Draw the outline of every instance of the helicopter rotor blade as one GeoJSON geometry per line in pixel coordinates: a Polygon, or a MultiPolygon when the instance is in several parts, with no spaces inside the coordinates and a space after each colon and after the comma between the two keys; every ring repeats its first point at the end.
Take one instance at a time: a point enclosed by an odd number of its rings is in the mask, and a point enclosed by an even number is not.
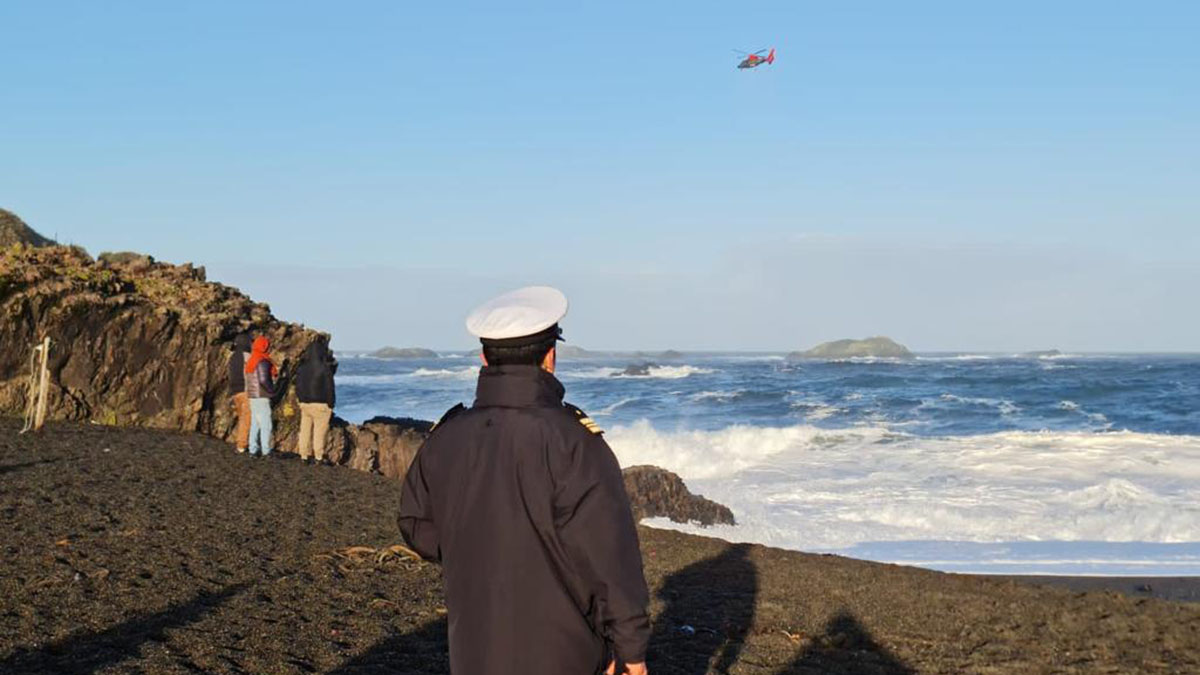
{"type": "Polygon", "coordinates": [[[767,49],[762,49],[754,53],[754,55],[760,55],[767,51],[767,49]]]}
{"type": "Polygon", "coordinates": [[[741,50],[734,49],[730,51],[732,51],[736,53],[745,56],[750,55],[746,52],[741,50]]]}

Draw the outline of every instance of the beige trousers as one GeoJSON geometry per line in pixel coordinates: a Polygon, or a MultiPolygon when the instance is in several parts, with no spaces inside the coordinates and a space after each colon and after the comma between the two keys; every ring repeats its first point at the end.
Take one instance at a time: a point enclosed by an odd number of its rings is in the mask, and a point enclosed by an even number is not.
{"type": "Polygon", "coordinates": [[[243,392],[234,394],[233,399],[237,420],[235,435],[235,443],[238,450],[243,452],[247,449],[250,431],[251,421],[251,417],[249,401],[246,393],[243,392]]]}
{"type": "Polygon", "coordinates": [[[301,416],[300,425],[299,454],[302,459],[314,457],[319,460],[324,458],[326,438],[332,413],[330,406],[322,403],[303,403],[299,403],[301,416]]]}

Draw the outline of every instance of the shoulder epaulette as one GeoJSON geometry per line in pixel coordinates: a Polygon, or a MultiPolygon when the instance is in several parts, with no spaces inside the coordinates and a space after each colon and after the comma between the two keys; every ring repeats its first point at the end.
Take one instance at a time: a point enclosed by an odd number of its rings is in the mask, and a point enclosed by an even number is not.
{"type": "Polygon", "coordinates": [[[590,433],[598,435],[603,433],[603,430],[580,408],[569,403],[564,403],[564,407],[568,410],[573,413],[579,423],[585,427],[590,433]]]}
{"type": "Polygon", "coordinates": [[[430,429],[430,433],[458,414],[466,410],[466,408],[462,403],[458,403],[444,414],[430,429]]]}

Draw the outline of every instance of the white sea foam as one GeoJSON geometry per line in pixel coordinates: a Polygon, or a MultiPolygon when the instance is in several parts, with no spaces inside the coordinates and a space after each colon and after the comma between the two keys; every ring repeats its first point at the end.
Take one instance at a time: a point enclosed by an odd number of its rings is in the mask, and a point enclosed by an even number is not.
{"type": "Polygon", "coordinates": [[[607,378],[620,373],[622,369],[610,367],[595,367],[577,370],[560,369],[555,374],[561,379],[590,379],[607,378]]]}
{"type": "Polygon", "coordinates": [[[916,360],[920,361],[937,362],[941,362],[946,361],[950,362],[961,361],[980,361],[993,360],[998,357],[994,355],[982,354],[957,354],[955,355],[933,356],[917,356],[916,360]]]}
{"type": "MultiPolygon", "coordinates": [[[[994,408],[1002,415],[1008,416],[1020,412],[1020,408],[1010,400],[981,397],[965,397],[947,393],[943,393],[940,397],[940,401],[951,403],[994,408]]],[[[930,402],[924,400],[920,407],[930,407],[930,402]]]]}
{"type": "Polygon", "coordinates": [[[789,407],[803,415],[806,420],[817,421],[827,419],[845,410],[820,401],[800,400],[790,402],[789,407]]]}
{"type": "Polygon", "coordinates": [[[695,402],[708,400],[712,400],[720,402],[730,401],[744,394],[746,390],[727,390],[711,391],[705,390],[688,395],[689,400],[695,402]]]}
{"type": "Polygon", "coordinates": [[[559,373],[560,377],[567,379],[622,378],[633,379],[681,379],[695,375],[711,374],[716,371],[712,369],[686,365],[677,366],[649,366],[646,375],[624,375],[624,368],[602,367],[571,371],[564,370],[559,373]]]}
{"type": "Polygon", "coordinates": [[[639,399],[635,397],[627,397],[602,408],[595,410],[589,414],[593,417],[599,417],[612,415],[616,410],[639,399]]]}
{"type": "Polygon", "coordinates": [[[645,377],[661,379],[680,379],[696,375],[710,374],[716,371],[712,369],[699,367],[688,365],[681,365],[679,366],[651,366],[648,370],[648,374],[644,376],[638,375],[618,375],[615,377],[645,377]]]}
{"type": "Polygon", "coordinates": [[[366,386],[384,384],[395,384],[404,381],[409,375],[392,373],[393,374],[359,375],[337,375],[336,380],[338,386],[351,385],[366,386]]]}
{"type": "Polygon", "coordinates": [[[1104,542],[1200,542],[1200,507],[1193,497],[1200,488],[1200,437],[1124,432],[1007,432],[976,436],[923,438],[874,427],[829,431],[806,426],[776,428],[730,427],[716,431],[660,432],[643,422],[610,430],[607,438],[623,465],[652,463],[680,473],[694,491],[731,507],[740,523],[731,529],[701,530],[689,525],[668,526],[727,538],[806,550],[842,551],[867,543],[935,540],[986,543],[1013,541],[1104,542]]]}
{"type": "Polygon", "coordinates": [[[1105,430],[1111,429],[1112,423],[1108,420],[1107,416],[1101,413],[1094,413],[1086,411],[1073,401],[1067,400],[1062,400],[1056,406],[1058,409],[1076,413],[1086,418],[1094,425],[1100,429],[1105,430]]]}
{"type": "Polygon", "coordinates": [[[912,365],[915,360],[906,358],[892,357],[856,356],[856,357],[817,359],[829,363],[877,364],[902,365],[912,365]]]}
{"type": "Polygon", "coordinates": [[[418,368],[411,373],[411,377],[422,378],[434,378],[451,379],[472,380],[478,378],[479,368],[476,366],[468,366],[460,368],[444,369],[418,368]]]}

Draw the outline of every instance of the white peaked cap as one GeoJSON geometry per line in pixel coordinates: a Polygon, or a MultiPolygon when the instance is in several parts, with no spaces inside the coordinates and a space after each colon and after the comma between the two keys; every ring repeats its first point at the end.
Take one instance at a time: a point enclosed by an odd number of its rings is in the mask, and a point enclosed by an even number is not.
{"type": "Polygon", "coordinates": [[[505,293],[479,306],[467,316],[466,325],[469,332],[478,338],[498,340],[524,337],[539,333],[555,325],[568,313],[568,300],[562,292],[550,286],[530,286],[505,293]]]}

